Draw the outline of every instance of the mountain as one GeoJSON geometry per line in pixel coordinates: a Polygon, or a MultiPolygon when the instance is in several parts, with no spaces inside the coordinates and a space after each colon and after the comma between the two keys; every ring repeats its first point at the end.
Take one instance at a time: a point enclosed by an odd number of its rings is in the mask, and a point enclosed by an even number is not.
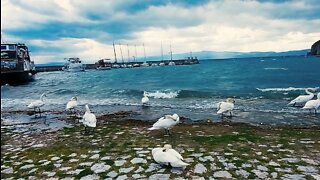
{"type": "Polygon", "coordinates": [[[310,51],[309,55],[313,55],[311,56],[316,55],[320,55],[320,40],[318,40],[318,41],[314,43],[311,47],[311,51],[310,51]]]}

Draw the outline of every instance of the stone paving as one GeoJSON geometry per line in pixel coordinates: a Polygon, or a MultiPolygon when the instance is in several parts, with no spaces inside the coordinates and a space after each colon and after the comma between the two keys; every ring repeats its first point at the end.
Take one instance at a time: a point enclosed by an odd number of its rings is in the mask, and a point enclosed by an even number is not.
{"type": "Polygon", "coordinates": [[[172,136],[166,136],[164,131],[151,131],[146,130],[152,123],[131,121],[117,121],[111,118],[99,117],[97,129],[90,135],[83,135],[83,127],[77,124],[73,127],[53,132],[27,133],[29,132],[19,133],[15,132],[11,129],[1,128],[1,179],[8,179],[91,179],[213,179],[320,179],[320,133],[319,128],[302,129],[286,128],[260,128],[242,124],[206,123],[178,125],[172,129],[172,136]],[[166,143],[171,144],[184,158],[190,165],[183,169],[161,166],[154,161],[151,154],[152,148],[162,146],[166,143]]]}

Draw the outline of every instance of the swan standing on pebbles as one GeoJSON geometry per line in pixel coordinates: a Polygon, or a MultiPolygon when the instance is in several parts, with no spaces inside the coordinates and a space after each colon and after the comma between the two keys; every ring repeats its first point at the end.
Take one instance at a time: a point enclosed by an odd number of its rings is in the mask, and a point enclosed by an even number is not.
{"type": "Polygon", "coordinates": [[[301,95],[296,98],[289,103],[288,105],[292,105],[295,106],[297,104],[301,104],[305,103],[310,100],[314,97],[314,94],[311,92],[309,92],[313,90],[310,88],[308,88],[304,91],[309,95],[301,95]]]}
{"type": "Polygon", "coordinates": [[[28,106],[28,108],[33,109],[34,109],[34,113],[37,113],[36,109],[38,109],[38,112],[40,115],[41,118],[41,112],[40,107],[44,106],[45,105],[44,98],[45,97],[47,97],[45,93],[44,93],[40,96],[40,100],[38,100],[31,102],[28,106]]]}
{"type": "Polygon", "coordinates": [[[69,110],[71,113],[71,110],[74,110],[75,113],[75,108],[77,105],[77,97],[72,97],[69,102],[68,102],[66,106],[66,110],[69,110]]]}
{"type": "Polygon", "coordinates": [[[143,106],[146,106],[148,104],[149,100],[149,99],[146,92],[144,92],[144,96],[141,100],[143,106]]]}
{"type": "Polygon", "coordinates": [[[230,116],[232,116],[232,110],[234,109],[234,105],[235,101],[234,98],[227,98],[225,102],[219,102],[217,105],[217,114],[221,114],[223,118],[224,113],[223,115],[223,113],[228,112],[230,112],[230,116]]]}
{"type": "Polygon", "coordinates": [[[170,135],[169,129],[173,127],[175,125],[179,123],[179,116],[176,114],[172,114],[174,115],[165,115],[165,116],[160,118],[157,122],[152,125],[154,126],[148,129],[149,130],[164,129],[166,130],[168,135],[170,135]]]}
{"type": "Polygon", "coordinates": [[[92,132],[96,126],[96,121],[97,123],[96,116],[92,113],[91,113],[88,105],[85,105],[86,111],[81,120],[78,121],[81,122],[82,122],[85,127],[85,133],[87,133],[87,127],[88,127],[92,128],[92,132]]]}
{"type": "Polygon", "coordinates": [[[183,158],[178,152],[174,150],[170,144],[166,144],[163,148],[155,148],[152,150],[152,154],[153,158],[156,162],[160,164],[169,166],[174,167],[184,167],[190,164],[183,162],[183,158]]]}
{"type": "Polygon", "coordinates": [[[302,109],[307,109],[311,112],[312,109],[314,109],[316,115],[317,111],[318,107],[319,109],[320,103],[320,91],[317,95],[317,99],[315,100],[310,100],[306,102],[306,103],[302,109]]]}

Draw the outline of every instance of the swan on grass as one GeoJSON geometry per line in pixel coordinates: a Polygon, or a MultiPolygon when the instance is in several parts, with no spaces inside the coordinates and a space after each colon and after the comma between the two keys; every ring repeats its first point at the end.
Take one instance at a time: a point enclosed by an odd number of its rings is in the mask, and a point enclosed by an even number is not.
{"type": "Polygon", "coordinates": [[[68,103],[67,102],[66,109],[68,112],[68,109],[71,113],[71,110],[74,110],[75,113],[75,108],[78,104],[77,103],[77,97],[72,97],[68,103]]]}
{"type": "Polygon", "coordinates": [[[82,122],[85,128],[84,131],[85,129],[85,133],[87,133],[87,128],[92,128],[92,133],[93,131],[96,126],[96,121],[97,123],[96,116],[92,113],[91,112],[88,105],[86,103],[85,107],[86,111],[81,120],[78,121],[81,122],[82,122]]]}
{"type": "Polygon", "coordinates": [[[234,109],[234,105],[235,101],[234,98],[227,98],[225,102],[219,102],[217,105],[217,114],[221,114],[223,118],[224,113],[223,115],[223,113],[229,112],[231,117],[232,115],[232,110],[234,109]]]}
{"type": "Polygon", "coordinates": [[[308,88],[304,91],[309,95],[300,95],[294,99],[289,103],[288,104],[288,105],[292,105],[295,106],[297,104],[301,104],[305,103],[310,100],[313,99],[314,95],[312,92],[309,92],[314,90],[310,88],[308,88]]]}
{"type": "Polygon", "coordinates": [[[173,147],[169,144],[165,144],[163,148],[155,148],[152,150],[152,154],[153,158],[156,162],[160,164],[169,166],[174,167],[184,167],[190,164],[183,162],[183,157],[175,150],[171,148],[173,147]]]}
{"type": "Polygon", "coordinates": [[[143,96],[144,96],[141,100],[143,106],[147,105],[149,101],[149,100],[148,96],[146,92],[144,92],[143,96]]]}
{"type": "Polygon", "coordinates": [[[40,100],[36,100],[30,103],[27,107],[31,109],[34,109],[34,112],[36,115],[37,111],[40,115],[41,118],[41,112],[40,107],[44,106],[45,105],[44,98],[45,96],[46,98],[46,94],[44,93],[40,96],[40,100]]]}
{"type": "Polygon", "coordinates": [[[317,95],[317,99],[315,100],[311,100],[307,101],[303,108],[301,109],[306,109],[310,111],[311,113],[311,110],[314,110],[315,113],[317,113],[317,109],[319,108],[320,104],[320,91],[317,95]]]}
{"type": "Polygon", "coordinates": [[[168,135],[170,135],[170,131],[169,130],[175,125],[179,123],[179,119],[180,119],[178,115],[176,114],[172,114],[174,115],[165,115],[165,116],[160,118],[157,122],[152,125],[154,126],[148,129],[149,130],[154,130],[161,129],[165,129],[168,135]]]}

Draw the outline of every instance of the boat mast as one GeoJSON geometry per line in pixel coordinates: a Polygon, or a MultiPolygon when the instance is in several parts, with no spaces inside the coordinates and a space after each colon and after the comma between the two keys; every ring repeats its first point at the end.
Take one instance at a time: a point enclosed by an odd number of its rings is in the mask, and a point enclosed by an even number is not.
{"type": "Polygon", "coordinates": [[[127,43],[127,49],[128,53],[127,51],[128,55],[128,61],[127,59],[128,63],[130,60],[129,47],[127,43]]]}
{"type": "Polygon", "coordinates": [[[113,41],[114,54],[115,58],[115,63],[117,63],[117,58],[116,54],[115,45],[113,41]]]}
{"type": "Polygon", "coordinates": [[[162,40],[161,43],[161,52],[162,62],[164,60],[163,57],[163,49],[162,40]]]}
{"type": "Polygon", "coordinates": [[[123,65],[124,63],[124,61],[122,51],[121,44],[119,42],[121,56],[122,60],[123,65]]]}
{"type": "Polygon", "coordinates": [[[171,60],[172,62],[172,54],[171,41],[170,43],[170,50],[171,60]]]}
{"type": "Polygon", "coordinates": [[[146,56],[144,43],[143,42],[144,55],[144,59],[146,62],[146,56]]]}
{"type": "Polygon", "coordinates": [[[138,59],[137,54],[136,44],[135,46],[135,61],[138,59]]]}

